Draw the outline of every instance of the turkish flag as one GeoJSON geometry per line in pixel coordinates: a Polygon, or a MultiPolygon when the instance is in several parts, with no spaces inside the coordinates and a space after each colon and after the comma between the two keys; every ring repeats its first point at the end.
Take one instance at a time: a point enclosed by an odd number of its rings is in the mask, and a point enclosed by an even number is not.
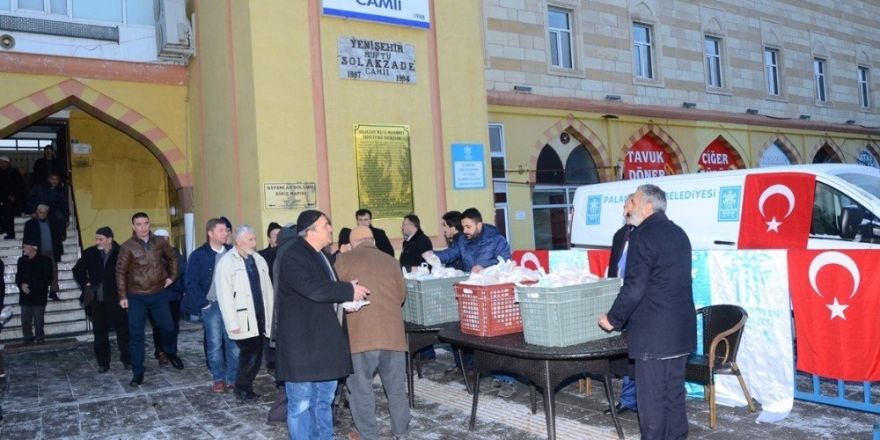
{"type": "Polygon", "coordinates": [[[588,259],[589,269],[592,274],[601,277],[606,277],[610,261],[610,249],[592,250],[592,249],[588,251],[588,259]]]}
{"type": "Polygon", "coordinates": [[[512,252],[512,258],[518,266],[524,267],[529,269],[536,270],[540,267],[544,269],[545,273],[550,273],[549,256],[549,251],[545,250],[516,250],[512,252]]]}
{"type": "Polygon", "coordinates": [[[877,263],[880,259],[880,250],[793,250],[788,252],[789,280],[795,323],[797,350],[797,369],[825,377],[850,381],[880,381],[880,273],[877,269],[877,263]]]}
{"type": "Polygon", "coordinates": [[[738,244],[740,249],[805,249],[810,231],[815,189],[815,175],[801,173],[767,173],[746,175],[738,244]]]}

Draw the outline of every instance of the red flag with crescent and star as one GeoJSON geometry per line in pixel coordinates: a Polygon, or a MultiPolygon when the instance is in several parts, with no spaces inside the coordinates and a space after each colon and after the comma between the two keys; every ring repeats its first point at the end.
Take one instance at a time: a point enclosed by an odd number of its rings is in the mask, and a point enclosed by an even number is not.
{"type": "Polygon", "coordinates": [[[880,273],[877,269],[877,264],[880,259],[880,250],[794,250],[788,252],[789,282],[794,315],[797,347],[797,369],[825,377],[853,381],[880,381],[880,292],[880,273]]]}
{"type": "Polygon", "coordinates": [[[738,244],[739,249],[806,249],[812,220],[813,203],[815,190],[815,175],[801,173],[761,173],[746,176],[738,244]]]}
{"type": "Polygon", "coordinates": [[[516,250],[512,252],[512,258],[518,266],[524,267],[529,269],[536,270],[543,268],[546,273],[550,273],[549,260],[549,251],[545,250],[516,250]]]}

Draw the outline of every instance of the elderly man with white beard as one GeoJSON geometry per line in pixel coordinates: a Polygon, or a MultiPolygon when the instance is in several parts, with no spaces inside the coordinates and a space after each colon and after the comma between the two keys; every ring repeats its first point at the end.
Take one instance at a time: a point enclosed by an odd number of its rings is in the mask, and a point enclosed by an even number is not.
{"type": "Polygon", "coordinates": [[[256,236],[253,228],[247,225],[241,225],[236,228],[234,236],[234,248],[219,260],[215,269],[214,278],[219,306],[225,327],[230,339],[234,340],[240,351],[235,387],[235,395],[241,402],[250,402],[260,396],[253,392],[253,383],[260,367],[262,356],[263,338],[270,336],[274,294],[267,263],[256,251],[256,236]]]}

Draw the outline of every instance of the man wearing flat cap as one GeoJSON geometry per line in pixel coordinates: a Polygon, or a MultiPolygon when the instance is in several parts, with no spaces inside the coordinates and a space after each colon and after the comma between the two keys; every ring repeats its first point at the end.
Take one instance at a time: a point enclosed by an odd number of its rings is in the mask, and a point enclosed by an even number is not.
{"type": "Polygon", "coordinates": [[[297,218],[297,229],[299,237],[284,254],[277,257],[276,262],[279,266],[276,281],[279,287],[277,294],[276,358],[276,379],[284,382],[288,401],[287,423],[290,439],[332,439],[334,434],[331,405],[339,379],[353,373],[342,302],[366,299],[370,291],[355,280],[344,282],[339,280],[330,260],[322,250],[333,242],[333,229],[328,217],[318,210],[305,210],[297,218]]]}
{"type": "Polygon", "coordinates": [[[23,255],[18,259],[15,279],[15,283],[19,290],[19,303],[21,311],[22,334],[25,344],[32,344],[35,340],[39,343],[43,343],[45,338],[44,329],[44,317],[52,275],[52,260],[38,252],[38,242],[26,236],[23,242],[23,255]]]}
{"type": "Polygon", "coordinates": [[[111,347],[109,340],[109,331],[112,327],[116,333],[120,361],[126,369],[132,368],[129,353],[128,321],[126,313],[120,308],[116,280],[116,269],[119,247],[110,228],[105,226],[97,229],[95,236],[95,246],[85,249],[73,269],[73,276],[82,291],[81,301],[92,319],[94,339],[93,345],[99,372],[104,373],[110,369],[111,347]]]}

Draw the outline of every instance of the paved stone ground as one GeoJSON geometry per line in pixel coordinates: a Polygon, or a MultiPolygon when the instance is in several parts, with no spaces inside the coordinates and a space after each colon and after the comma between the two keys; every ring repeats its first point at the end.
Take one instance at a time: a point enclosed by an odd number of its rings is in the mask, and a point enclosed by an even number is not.
{"type": "MultiPolygon", "coordinates": [[[[98,375],[89,342],[83,342],[72,350],[6,354],[7,380],[2,385],[2,402],[5,418],[0,424],[0,439],[213,439],[217,438],[284,439],[287,434],[285,426],[272,426],[265,423],[267,411],[275,393],[272,378],[263,372],[256,380],[256,391],[263,395],[256,404],[239,404],[231,393],[215,394],[210,391],[210,376],[204,364],[201,327],[186,322],[180,338],[180,354],[187,367],[183,371],[158,367],[148,346],[147,372],[144,385],[139,388],[129,388],[130,374],[116,361],[108,374],[98,375]]],[[[459,374],[444,374],[452,361],[448,351],[438,350],[438,359],[424,366],[424,379],[416,381],[417,406],[413,413],[410,439],[545,439],[543,411],[531,416],[528,407],[528,388],[521,384],[512,400],[498,399],[488,381],[484,382],[475,432],[466,431],[470,402],[459,374]]],[[[701,400],[688,400],[691,439],[871,439],[871,425],[877,417],[869,414],[796,401],[792,416],[777,424],[756,424],[755,415],[742,408],[719,407],[718,429],[708,429],[708,406],[701,400]]],[[[601,384],[594,382],[592,396],[579,393],[574,383],[557,393],[557,427],[559,438],[587,439],[616,437],[610,418],[601,413],[606,407],[601,384]]],[[[629,412],[621,416],[626,438],[639,438],[636,416],[629,412]]],[[[350,417],[343,409],[337,421],[337,438],[345,438],[353,429],[350,417]]],[[[384,437],[391,438],[386,403],[379,399],[380,424],[384,437]]]]}

